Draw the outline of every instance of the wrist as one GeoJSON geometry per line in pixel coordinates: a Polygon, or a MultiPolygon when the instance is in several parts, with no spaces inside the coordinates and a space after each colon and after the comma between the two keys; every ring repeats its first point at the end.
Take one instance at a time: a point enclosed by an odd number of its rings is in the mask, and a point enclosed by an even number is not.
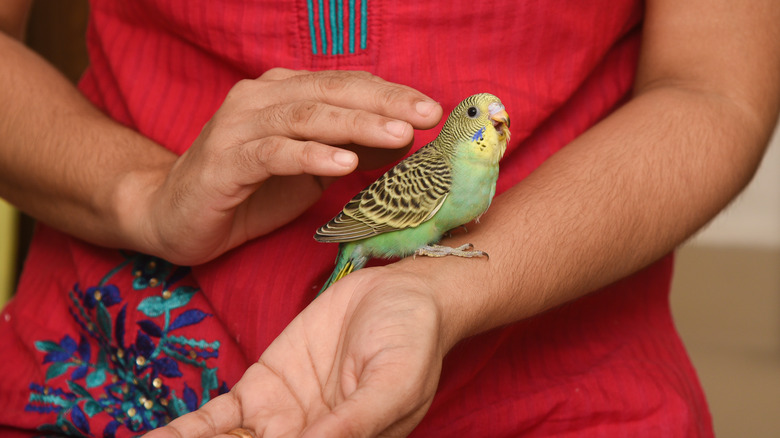
{"type": "Polygon", "coordinates": [[[458,266],[458,262],[473,262],[473,260],[465,260],[454,258],[448,258],[435,259],[424,257],[408,257],[386,267],[398,273],[414,278],[414,282],[422,287],[417,288],[425,292],[433,303],[439,315],[439,340],[443,356],[460,341],[484,330],[482,318],[485,313],[480,314],[480,306],[475,304],[469,296],[480,292],[480,288],[474,285],[469,279],[471,275],[463,266],[458,266]]]}
{"type": "Polygon", "coordinates": [[[111,193],[110,199],[112,222],[116,224],[118,246],[148,254],[164,257],[160,252],[160,246],[155,227],[156,220],[153,218],[160,208],[155,207],[155,194],[163,184],[167,175],[175,160],[175,155],[171,153],[170,156],[158,156],[155,164],[129,170],[116,178],[114,185],[109,189],[111,193]]]}

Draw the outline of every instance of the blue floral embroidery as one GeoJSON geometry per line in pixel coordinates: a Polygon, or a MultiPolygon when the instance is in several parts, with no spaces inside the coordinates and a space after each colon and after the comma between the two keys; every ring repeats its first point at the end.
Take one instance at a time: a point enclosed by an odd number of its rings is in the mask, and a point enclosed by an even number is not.
{"type": "Polygon", "coordinates": [[[48,364],[45,381],[70,373],[65,387],[56,388],[44,384],[32,383],[26,410],[43,414],[57,413],[55,424],[45,424],[39,427],[40,432],[84,436],[93,435],[90,419],[99,415],[108,415],[102,433],[103,437],[113,437],[121,427],[137,435],[160,426],[185,413],[193,411],[210,400],[213,395],[228,392],[227,384],[218,385],[217,368],[209,366],[209,360],[219,356],[219,341],[196,340],[179,334],[178,330],[201,322],[210,315],[198,309],[187,309],[173,317],[173,311],[187,306],[198,289],[176,284],[189,273],[189,268],[175,266],[163,260],[143,255],[127,255],[123,263],[107,274],[98,285],[84,289],[77,283],[69,293],[71,314],[82,329],[78,341],[66,333],[59,341],[47,340],[36,342],[35,347],[44,354],[43,364],[48,364]],[[158,288],[160,292],[141,301],[136,310],[148,318],[137,322],[138,328],[134,343],[125,346],[125,327],[127,312],[119,287],[109,282],[114,275],[130,266],[134,277],[132,288],[137,291],[158,288]],[[200,392],[184,383],[182,393],[178,394],[165,382],[182,377],[181,366],[190,366],[200,370],[200,392]]]}

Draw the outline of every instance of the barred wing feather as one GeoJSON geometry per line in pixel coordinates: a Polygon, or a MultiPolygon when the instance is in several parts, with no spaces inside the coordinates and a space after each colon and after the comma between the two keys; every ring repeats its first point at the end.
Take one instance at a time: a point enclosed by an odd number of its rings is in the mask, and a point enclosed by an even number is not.
{"type": "Polygon", "coordinates": [[[340,213],[316,232],[315,239],[321,242],[345,242],[358,240],[384,233],[417,226],[433,217],[441,207],[449,192],[452,182],[451,168],[448,157],[429,144],[394,167],[348,202],[340,213]]]}

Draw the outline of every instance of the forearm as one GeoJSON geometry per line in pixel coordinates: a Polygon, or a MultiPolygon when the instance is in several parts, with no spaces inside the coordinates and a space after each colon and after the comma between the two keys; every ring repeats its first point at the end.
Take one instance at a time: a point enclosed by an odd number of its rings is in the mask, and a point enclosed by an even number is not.
{"type": "Polygon", "coordinates": [[[429,281],[444,311],[443,326],[450,345],[461,338],[539,313],[631,274],[672,250],[725,206],[748,181],[756,168],[772,126],[719,96],[673,86],[654,88],[640,95],[559,152],[525,180],[497,198],[478,226],[469,226],[469,232],[452,238],[447,244],[457,245],[468,241],[491,255],[487,262],[457,258],[404,260],[396,267],[411,270],[429,281]]]}
{"type": "Polygon", "coordinates": [[[148,139],[110,119],[93,106],[60,74],[43,60],[16,41],[0,33],[0,51],[3,57],[0,72],[0,154],[0,195],[33,217],[76,236],[100,245],[140,249],[132,208],[144,187],[153,187],[144,180],[165,177],[164,168],[175,160],[175,155],[148,139]]]}

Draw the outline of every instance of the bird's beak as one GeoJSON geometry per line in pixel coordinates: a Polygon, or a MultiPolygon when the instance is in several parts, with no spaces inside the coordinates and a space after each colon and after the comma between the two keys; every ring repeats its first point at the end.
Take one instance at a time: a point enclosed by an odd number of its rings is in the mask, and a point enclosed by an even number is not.
{"type": "Polygon", "coordinates": [[[489,104],[489,116],[495,128],[499,135],[499,139],[509,141],[510,135],[509,127],[510,125],[510,121],[509,116],[503,105],[496,103],[489,104]]]}

